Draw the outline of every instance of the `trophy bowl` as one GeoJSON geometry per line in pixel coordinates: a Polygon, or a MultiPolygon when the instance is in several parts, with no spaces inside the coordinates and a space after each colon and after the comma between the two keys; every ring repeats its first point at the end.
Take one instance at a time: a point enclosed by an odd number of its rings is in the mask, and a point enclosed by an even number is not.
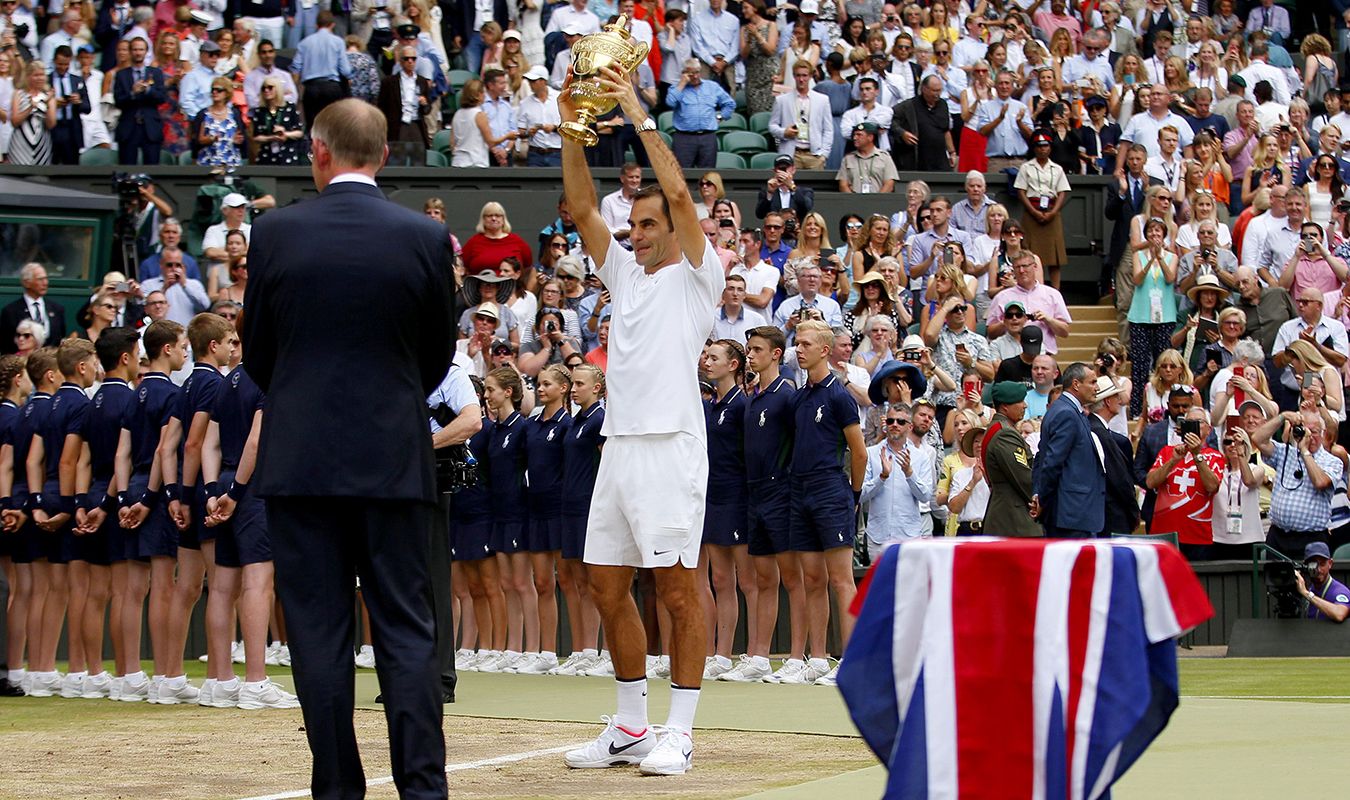
{"type": "Polygon", "coordinates": [[[597,118],[611,111],[617,103],[614,99],[603,96],[598,73],[601,68],[607,67],[625,75],[634,71],[647,55],[649,47],[646,43],[635,41],[627,30],[628,18],[621,14],[614,23],[604,26],[601,32],[588,35],[579,40],[572,49],[573,78],[567,94],[577,111],[578,120],[561,123],[560,130],[561,134],[587,147],[598,145],[599,137],[591,128],[597,118]]]}

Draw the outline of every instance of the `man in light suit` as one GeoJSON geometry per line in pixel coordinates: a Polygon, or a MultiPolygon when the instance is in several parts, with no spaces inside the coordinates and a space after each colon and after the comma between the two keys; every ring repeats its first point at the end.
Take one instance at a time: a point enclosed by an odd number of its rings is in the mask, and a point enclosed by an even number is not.
{"type": "Polygon", "coordinates": [[[1104,524],[1105,477],[1101,458],[1091,433],[1085,409],[1094,399],[1096,389],[1091,369],[1080,361],[1065,369],[1062,379],[1063,393],[1051,406],[1042,420],[1040,444],[1033,468],[1033,515],[1042,521],[1047,537],[1072,538],[1088,538],[1100,532],[1104,524]]]}
{"type": "Polygon", "coordinates": [[[252,228],[246,308],[241,332],[248,373],[269,397],[253,484],[266,503],[280,597],[292,626],[291,653],[313,764],[311,786],[314,799],[364,797],[366,785],[354,729],[354,581],[359,576],[371,618],[377,669],[387,718],[392,772],[400,798],[443,799],[447,796],[442,713],[428,567],[437,511],[433,453],[425,400],[447,374],[453,353],[450,254],[442,226],[386,200],[373,178],[387,158],[387,123],[377,107],[355,98],[330,103],[312,123],[312,172],[319,197],[262,216],[252,228]],[[368,292],[351,292],[348,283],[332,276],[358,276],[368,292]],[[368,243],[379,240],[387,252],[372,260],[368,243]],[[296,237],[296,230],[323,231],[322,237],[296,237]]]}
{"type": "Polygon", "coordinates": [[[777,139],[779,153],[793,157],[796,167],[804,169],[823,169],[832,147],[835,133],[829,98],[810,90],[812,67],[808,62],[799,60],[792,67],[795,92],[786,93],[776,98],[769,125],[769,131],[777,139]]]}

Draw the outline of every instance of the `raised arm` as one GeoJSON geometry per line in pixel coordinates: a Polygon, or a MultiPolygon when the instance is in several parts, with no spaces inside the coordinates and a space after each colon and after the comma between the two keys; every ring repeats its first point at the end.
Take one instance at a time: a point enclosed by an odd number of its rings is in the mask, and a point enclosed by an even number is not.
{"type": "MultiPolygon", "coordinates": [[[[611,235],[599,211],[599,205],[590,169],[586,161],[584,149],[581,145],[564,135],[562,139],[562,160],[565,196],[575,224],[581,235],[586,251],[596,260],[603,260],[610,247],[611,235]]],[[[578,119],[576,111],[570,100],[569,91],[573,78],[570,66],[557,102],[562,122],[574,122],[578,119]]]]}

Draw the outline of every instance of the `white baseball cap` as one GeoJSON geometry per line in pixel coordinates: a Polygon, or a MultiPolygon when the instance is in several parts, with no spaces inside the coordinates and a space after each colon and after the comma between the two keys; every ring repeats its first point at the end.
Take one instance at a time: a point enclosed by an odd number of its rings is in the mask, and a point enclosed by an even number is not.
{"type": "Polygon", "coordinates": [[[222,207],[236,208],[246,206],[248,202],[247,198],[241,194],[236,192],[232,192],[224,196],[222,203],[222,207]]]}
{"type": "Polygon", "coordinates": [[[536,80],[546,80],[550,77],[547,71],[542,65],[534,65],[522,76],[527,80],[531,81],[536,80]]]}

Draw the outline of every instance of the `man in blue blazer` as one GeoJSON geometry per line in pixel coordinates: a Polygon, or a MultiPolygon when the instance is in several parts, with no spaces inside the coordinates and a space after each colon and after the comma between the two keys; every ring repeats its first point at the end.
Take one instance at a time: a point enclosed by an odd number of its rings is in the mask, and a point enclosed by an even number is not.
{"type": "Polygon", "coordinates": [[[115,133],[119,151],[119,163],[123,165],[135,165],[139,153],[142,165],[158,165],[160,148],[163,137],[163,124],[158,107],[169,99],[163,74],[158,68],[141,66],[148,51],[148,43],[143,38],[137,37],[131,41],[130,46],[133,66],[119,71],[114,80],[114,103],[122,111],[115,133]]]}
{"type": "Polygon", "coordinates": [[[251,231],[248,287],[241,330],[246,370],[268,397],[253,485],[266,502],[280,598],[294,630],[290,642],[295,679],[313,759],[312,792],[315,799],[364,797],[365,781],[354,731],[354,584],[359,576],[371,620],[377,667],[389,730],[392,773],[400,798],[446,798],[440,667],[436,658],[428,562],[438,506],[426,399],[449,371],[455,336],[451,307],[451,256],[443,226],[388,201],[373,179],[388,157],[385,117],[376,106],[355,98],[330,103],[313,122],[311,171],[320,196],[259,217],[251,231]],[[371,242],[381,242],[379,257],[372,256],[371,242]]]}
{"type": "Polygon", "coordinates": [[[79,163],[79,153],[83,146],[83,135],[81,115],[91,112],[91,105],[87,89],[82,78],[70,70],[73,54],[71,48],[64,44],[55,49],[52,61],[52,71],[49,78],[58,106],[56,125],[51,129],[52,145],[52,164],[75,165],[79,163]]]}
{"type": "Polygon", "coordinates": [[[1064,390],[1042,419],[1040,443],[1033,470],[1033,516],[1037,509],[1047,537],[1072,538],[1088,538],[1102,531],[1104,523],[1105,493],[1105,476],[1085,411],[1095,396],[1094,374],[1085,363],[1075,362],[1065,369],[1061,382],[1064,390]]]}

